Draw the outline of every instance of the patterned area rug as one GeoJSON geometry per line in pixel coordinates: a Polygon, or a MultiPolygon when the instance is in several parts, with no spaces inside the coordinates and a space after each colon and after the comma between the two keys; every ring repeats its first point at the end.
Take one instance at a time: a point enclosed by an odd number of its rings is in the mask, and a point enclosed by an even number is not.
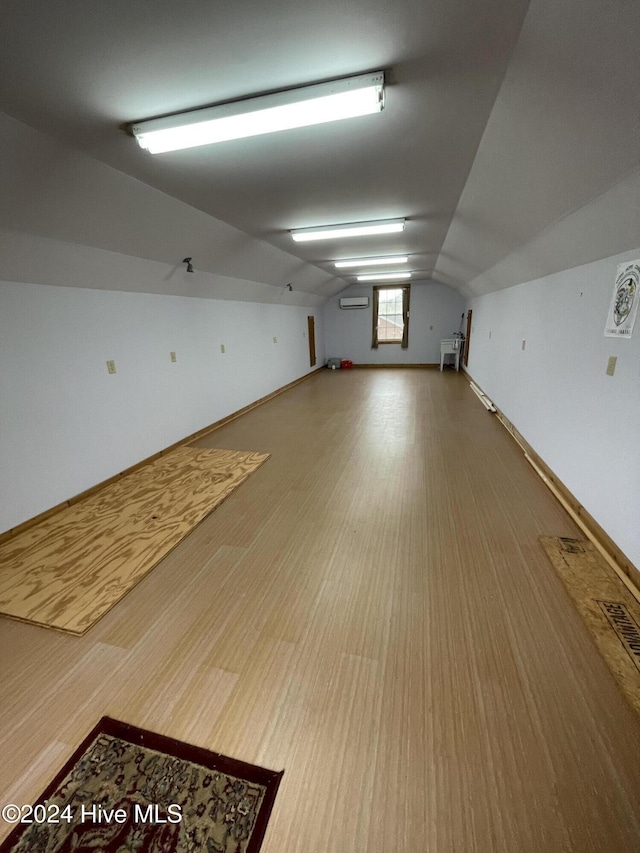
{"type": "Polygon", "coordinates": [[[183,447],[172,451],[9,539],[0,545],[0,614],[74,634],[83,634],[145,576],[198,524],[217,507],[267,459],[269,454],[213,449],[183,447]]]}
{"type": "Polygon", "coordinates": [[[640,713],[640,605],[590,542],[564,537],[540,537],[541,543],[611,671],[630,704],[640,713]]]}
{"type": "Polygon", "coordinates": [[[19,823],[0,847],[0,853],[201,853],[257,853],[261,846],[282,774],[232,759],[104,717],[81,745],[29,812],[23,809],[23,817],[33,823],[19,823]]]}

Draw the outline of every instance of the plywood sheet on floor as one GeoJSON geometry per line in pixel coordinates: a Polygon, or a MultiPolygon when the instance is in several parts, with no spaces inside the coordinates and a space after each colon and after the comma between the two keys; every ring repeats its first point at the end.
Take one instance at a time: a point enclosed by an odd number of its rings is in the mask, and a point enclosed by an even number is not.
{"type": "Polygon", "coordinates": [[[268,454],[226,450],[183,447],[173,451],[0,545],[0,614],[77,634],[83,634],[132,588],[190,532],[268,458],[268,454]]]}
{"type": "Polygon", "coordinates": [[[592,544],[586,541],[563,537],[541,537],[540,541],[574,602],[582,618],[623,692],[633,707],[640,713],[640,606],[592,544]]]}

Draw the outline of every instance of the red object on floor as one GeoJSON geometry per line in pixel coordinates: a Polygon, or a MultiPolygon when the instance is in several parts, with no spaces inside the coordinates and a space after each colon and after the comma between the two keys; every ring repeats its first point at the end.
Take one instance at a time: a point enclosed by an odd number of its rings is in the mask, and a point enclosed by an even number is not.
{"type": "Polygon", "coordinates": [[[353,362],[350,360],[342,360],[341,363],[341,368],[344,369],[349,369],[353,367],[353,362]]]}

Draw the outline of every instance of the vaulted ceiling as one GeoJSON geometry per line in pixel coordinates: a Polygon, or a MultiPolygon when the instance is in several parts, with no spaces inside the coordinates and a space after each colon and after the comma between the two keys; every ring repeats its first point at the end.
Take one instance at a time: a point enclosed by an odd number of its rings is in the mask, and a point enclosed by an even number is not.
{"type": "MultiPolygon", "coordinates": [[[[640,65],[635,59],[636,38],[640,33],[640,4],[631,0],[383,0],[181,0],[56,0],[4,0],[1,7],[0,110],[70,146],[320,270],[314,292],[329,297],[354,281],[349,275],[337,278],[332,259],[407,252],[415,278],[437,280],[467,292],[494,266],[544,230],[638,169],[640,65]],[[156,156],[141,150],[122,126],[132,121],[272,91],[380,69],[387,74],[386,106],[382,114],[156,156]],[[291,228],[406,216],[404,235],[295,245],[288,232],[291,228]]],[[[193,248],[201,268],[216,271],[216,241],[193,248]]]]}

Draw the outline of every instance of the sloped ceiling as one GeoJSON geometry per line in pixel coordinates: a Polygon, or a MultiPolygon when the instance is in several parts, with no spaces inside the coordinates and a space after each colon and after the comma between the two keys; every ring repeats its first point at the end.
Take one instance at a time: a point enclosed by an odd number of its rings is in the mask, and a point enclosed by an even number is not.
{"type": "MultiPolygon", "coordinates": [[[[182,0],[57,0],[5,0],[0,8],[3,42],[0,54],[0,109],[20,121],[284,253],[315,274],[301,277],[301,288],[327,298],[352,283],[352,277],[337,277],[331,259],[408,252],[416,279],[434,278],[467,293],[515,283],[492,278],[487,272],[556,221],[584,205],[638,168],[638,95],[640,79],[632,35],[640,33],[640,4],[625,0],[405,0],[393,4],[374,0],[280,0],[182,0]],[[386,109],[379,115],[162,155],[144,153],[121,127],[128,122],[251,95],[384,68],[388,83],[386,109]],[[368,238],[342,243],[293,244],[290,228],[401,216],[408,217],[406,233],[383,240],[368,238]]],[[[230,275],[228,257],[222,270],[220,249],[201,232],[190,249],[201,269],[230,275]]],[[[185,248],[160,235],[145,246],[145,256],[171,264],[185,248]]],[[[136,253],[123,237],[121,252],[136,253]]]]}

